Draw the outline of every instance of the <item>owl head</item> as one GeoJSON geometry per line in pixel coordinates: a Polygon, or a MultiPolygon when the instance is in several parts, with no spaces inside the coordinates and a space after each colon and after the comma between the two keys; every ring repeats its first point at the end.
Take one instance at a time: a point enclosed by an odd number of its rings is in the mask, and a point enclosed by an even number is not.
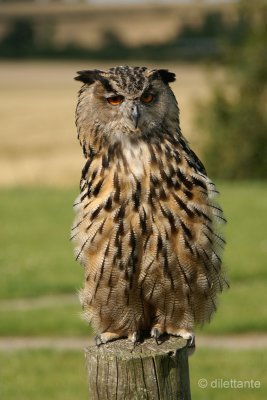
{"type": "Polygon", "coordinates": [[[102,135],[110,142],[128,139],[134,140],[143,137],[154,139],[152,138],[157,136],[157,131],[167,129],[169,124],[175,124],[177,128],[179,126],[178,107],[175,97],[168,83],[175,81],[175,74],[165,69],[149,69],[145,67],[140,67],[118,66],[107,71],[95,70],[89,70],[79,71],[76,80],[80,81],[84,84],[79,93],[79,99],[76,114],[76,121],[81,142],[86,141],[86,136],[92,134],[102,135]]]}

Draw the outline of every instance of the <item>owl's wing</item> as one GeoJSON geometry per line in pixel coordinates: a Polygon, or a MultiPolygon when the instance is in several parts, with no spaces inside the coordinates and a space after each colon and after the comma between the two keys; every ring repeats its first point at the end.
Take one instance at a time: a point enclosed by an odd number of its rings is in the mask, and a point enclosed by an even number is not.
{"type": "Polygon", "coordinates": [[[201,174],[207,175],[206,169],[205,168],[203,164],[192,149],[190,149],[190,155],[197,171],[203,173],[201,174]]]}
{"type": "Polygon", "coordinates": [[[185,156],[190,158],[188,159],[190,159],[192,163],[191,166],[197,171],[205,175],[207,175],[207,174],[206,170],[203,164],[200,160],[196,154],[190,147],[187,141],[182,137],[181,137],[179,141],[181,146],[185,153],[185,156]]]}

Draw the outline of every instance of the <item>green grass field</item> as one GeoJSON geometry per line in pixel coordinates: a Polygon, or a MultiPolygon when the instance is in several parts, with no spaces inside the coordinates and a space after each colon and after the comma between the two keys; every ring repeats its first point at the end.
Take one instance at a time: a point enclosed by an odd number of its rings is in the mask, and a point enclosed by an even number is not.
{"type": "Polygon", "coordinates": [[[197,349],[195,354],[189,358],[192,400],[205,400],[210,399],[215,400],[228,399],[230,400],[235,399],[250,400],[265,399],[267,391],[267,380],[264,366],[267,360],[267,354],[260,351],[249,350],[247,351],[223,350],[197,349]],[[251,380],[260,382],[260,388],[249,389],[223,388],[219,386],[221,382],[220,380],[227,381],[233,380],[240,381],[249,381],[251,380]],[[207,388],[201,388],[199,383],[202,378],[207,379],[207,388]]]}
{"type": "MultiPolygon", "coordinates": [[[[0,201],[1,219],[1,244],[0,259],[1,269],[0,292],[1,299],[5,301],[3,307],[0,300],[0,335],[85,335],[89,330],[79,318],[80,308],[78,301],[73,300],[73,304],[65,304],[63,295],[74,294],[83,285],[83,271],[79,264],[75,262],[69,236],[73,215],[71,206],[78,191],[67,189],[37,188],[18,188],[14,189],[1,189],[0,201]],[[16,299],[32,299],[33,304],[36,297],[57,295],[55,302],[37,307],[16,308],[12,302],[16,299]]],[[[221,192],[221,202],[228,220],[225,234],[228,242],[226,249],[225,260],[232,288],[221,296],[219,311],[210,325],[204,328],[203,332],[215,334],[256,331],[262,332],[267,330],[267,310],[265,306],[267,271],[266,267],[267,241],[265,229],[267,218],[267,184],[251,183],[223,183],[218,185],[221,192]]]]}
{"type": "Polygon", "coordinates": [[[12,353],[4,353],[0,354],[0,360],[1,366],[5,365],[0,371],[0,398],[4,400],[48,400],[60,400],[87,399],[86,376],[84,362],[83,352],[67,351],[39,350],[25,350],[12,353]]]}
{"type": "MultiPolygon", "coordinates": [[[[78,337],[93,334],[80,317],[81,308],[75,294],[83,282],[83,270],[74,260],[72,246],[68,239],[73,217],[71,206],[79,190],[71,189],[57,189],[44,187],[0,189],[1,233],[0,265],[1,269],[0,292],[0,336],[23,336],[78,337]]],[[[220,297],[220,307],[211,324],[204,328],[200,333],[221,335],[234,333],[267,332],[266,287],[267,273],[266,269],[267,241],[265,229],[267,218],[267,183],[222,183],[218,185],[221,192],[220,200],[228,220],[225,233],[228,242],[225,254],[225,261],[232,287],[220,297]]],[[[86,376],[84,362],[83,351],[40,350],[0,351],[0,399],[16,400],[67,400],[87,398],[86,376]]],[[[267,380],[264,368],[266,364],[266,352],[259,350],[220,350],[199,348],[190,359],[190,372],[192,400],[213,399],[217,400],[238,398],[246,400],[266,399],[267,393],[267,380]],[[216,379],[231,380],[258,380],[262,386],[258,389],[227,389],[211,387],[216,379]],[[197,382],[204,378],[208,383],[207,388],[202,389],[197,382]]]]}
{"type": "Polygon", "coordinates": [[[49,294],[72,293],[79,288],[82,277],[82,269],[74,261],[71,244],[69,241],[70,229],[72,222],[72,205],[75,195],[75,191],[67,190],[58,190],[46,188],[17,189],[1,190],[1,241],[1,250],[0,259],[3,274],[0,285],[1,298],[10,298],[34,297],[49,294]]]}
{"type": "MultiPolygon", "coordinates": [[[[0,363],[6,367],[0,369],[0,387],[1,399],[38,400],[64,400],[87,399],[86,375],[83,356],[82,352],[72,351],[38,350],[30,350],[0,354],[0,363]]],[[[264,366],[267,361],[267,354],[260,351],[237,351],[200,349],[189,359],[190,369],[192,400],[204,400],[208,399],[221,400],[238,398],[244,400],[255,400],[266,399],[267,379],[264,366]],[[248,381],[252,380],[260,382],[260,388],[249,389],[221,388],[214,388],[214,383],[221,379],[228,381],[232,380],[241,381],[248,381]],[[199,385],[199,380],[205,378],[209,386],[202,389],[199,385]]]]}

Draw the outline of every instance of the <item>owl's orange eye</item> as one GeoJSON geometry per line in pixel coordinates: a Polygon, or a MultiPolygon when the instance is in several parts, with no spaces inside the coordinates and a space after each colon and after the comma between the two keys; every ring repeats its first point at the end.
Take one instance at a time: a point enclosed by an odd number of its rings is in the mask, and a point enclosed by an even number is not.
{"type": "Polygon", "coordinates": [[[143,94],[141,97],[141,101],[144,103],[151,103],[153,100],[154,99],[154,95],[150,94],[143,94]]]}
{"type": "Polygon", "coordinates": [[[108,97],[107,99],[108,103],[115,106],[116,105],[118,105],[122,103],[124,99],[124,97],[120,95],[116,95],[114,96],[108,97]]]}

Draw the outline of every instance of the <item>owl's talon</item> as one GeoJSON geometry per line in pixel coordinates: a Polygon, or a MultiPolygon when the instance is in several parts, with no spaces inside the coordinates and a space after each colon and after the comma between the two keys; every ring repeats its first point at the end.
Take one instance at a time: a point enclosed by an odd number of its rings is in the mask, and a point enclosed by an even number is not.
{"type": "Polygon", "coordinates": [[[184,328],[179,328],[179,329],[172,327],[168,327],[167,329],[167,333],[173,336],[181,337],[182,338],[186,340],[187,340],[187,345],[188,347],[192,347],[194,346],[195,336],[194,332],[190,330],[188,330],[184,328]]]}
{"type": "Polygon", "coordinates": [[[194,343],[195,339],[195,336],[193,332],[182,331],[177,335],[181,337],[182,337],[182,338],[187,340],[187,345],[188,347],[192,347],[194,343]]]}
{"type": "Polygon", "coordinates": [[[190,338],[187,339],[188,343],[187,344],[188,347],[195,347],[195,336],[193,333],[190,338]]]}
{"type": "Polygon", "coordinates": [[[95,341],[96,346],[99,347],[103,344],[105,343],[101,340],[101,335],[96,335],[94,339],[95,341]]]}
{"type": "Polygon", "coordinates": [[[104,333],[96,335],[95,338],[95,342],[97,346],[98,347],[103,344],[107,344],[105,343],[116,340],[122,337],[123,337],[116,333],[110,332],[104,332],[104,333]]]}
{"type": "Polygon", "coordinates": [[[152,327],[151,333],[151,337],[155,338],[155,340],[158,346],[160,343],[159,339],[162,333],[161,333],[159,329],[154,327],[153,329],[152,327]]]}
{"type": "Polygon", "coordinates": [[[132,342],[134,345],[134,347],[138,345],[140,342],[140,333],[136,331],[128,338],[132,341],[132,342]]]}
{"type": "Polygon", "coordinates": [[[183,329],[182,329],[177,332],[176,336],[178,336],[182,337],[182,338],[187,340],[187,344],[189,347],[193,345],[195,338],[195,336],[193,332],[190,332],[183,329]]]}

